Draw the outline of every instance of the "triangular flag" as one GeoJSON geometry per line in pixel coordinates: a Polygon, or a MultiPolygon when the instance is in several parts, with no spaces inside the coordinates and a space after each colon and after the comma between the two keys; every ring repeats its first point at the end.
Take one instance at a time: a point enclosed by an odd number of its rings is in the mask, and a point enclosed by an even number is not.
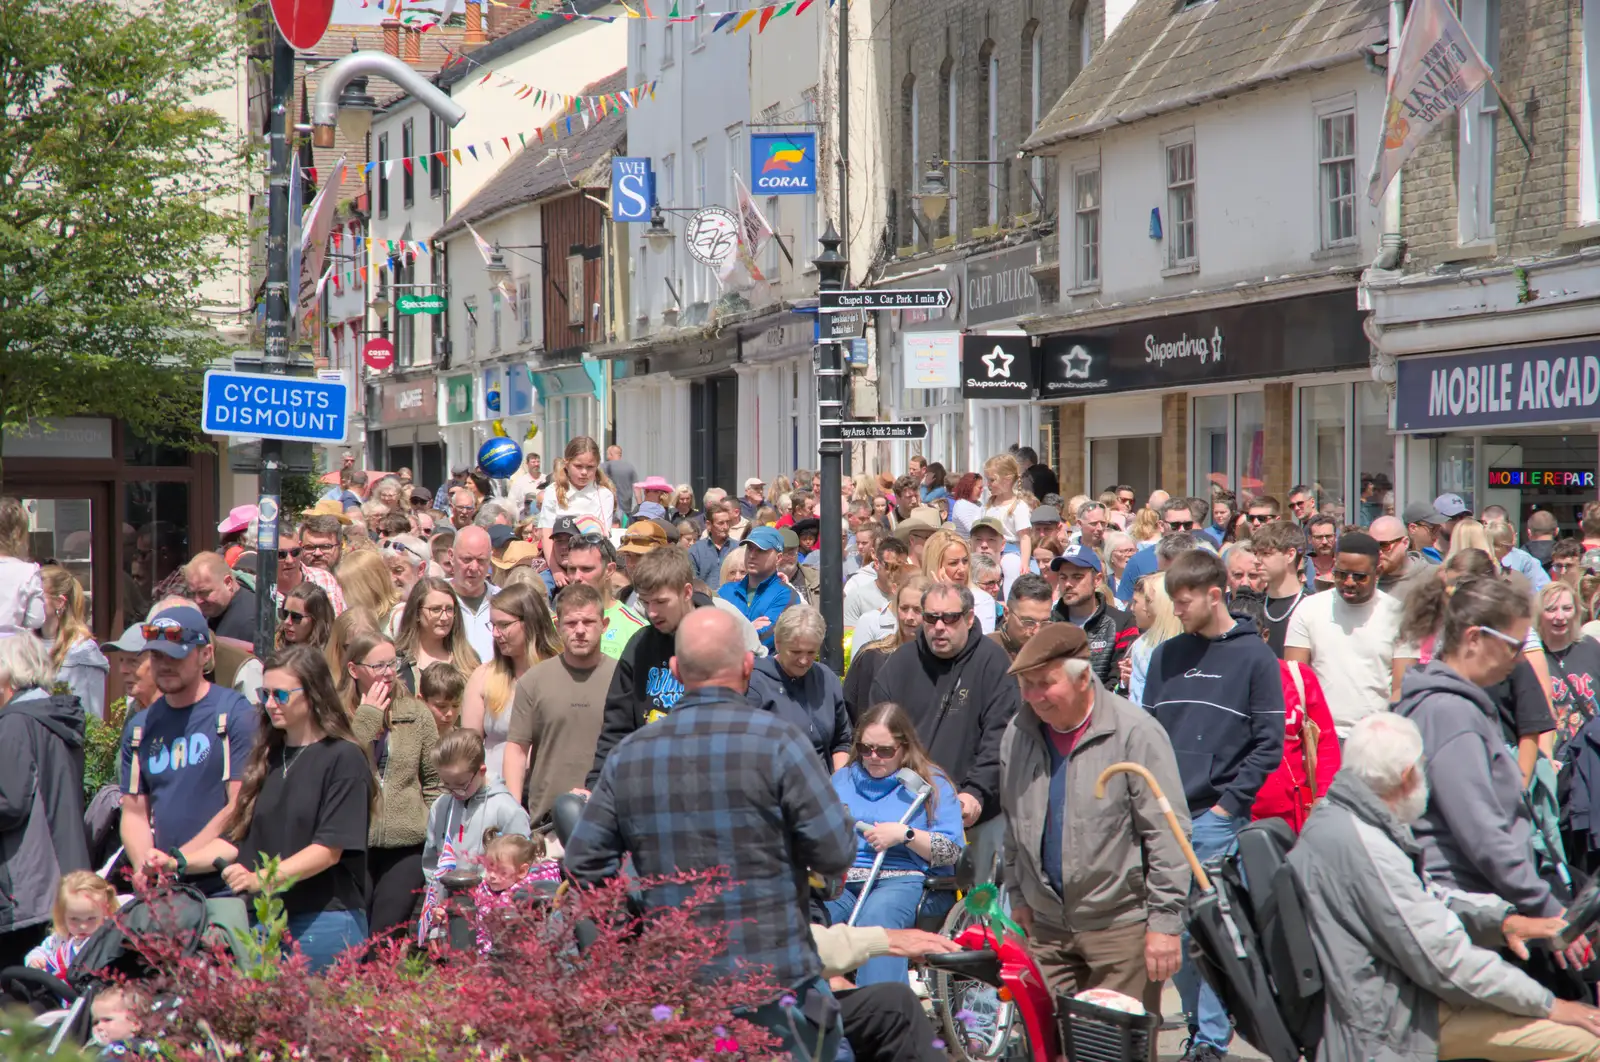
{"type": "Polygon", "coordinates": [[[451,153],[454,157],[455,162],[459,165],[462,161],[461,149],[451,149],[451,153]]]}
{"type": "Polygon", "coordinates": [[[636,19],[641,17],[638,12],[634,11],[626,2],[626,0],[619,0],[629,18],[636,19]]]}
{"type": "Polygon", "coordinates": [[[777,16],[782,16],[788,14],[791,9],[795,7],[796,0],[790,0],[786,3],[777,11],[777,16]]]}
{"type": "Polygon", "coordinates": [[[526,144],[525,134],[520,132],[516,135],[518,135],[521,146],[525,148],[526,144]]]}
{"type": "Polygon", "coordinates": [[[406,175],[412,175],[414,171],[413,168],[413,159],[410,157],[406,157],[402,161],[406,175]]]}
{"type": "Polygon", "coordinates": [[[492,142],[486,140],[483,145],[487,153],[491,159],[493,158],[492,147],[492,142]]]}
{"type": "Polygon", "coordinates": [[[647,19],[651,19],[655,17],[652,13],[649,7],[648,0],[641,0],[644,17],[647,19]]]}
{"type": "Polygon", "coordinates": [[[731,32],[736,33],[752,20],[757,14],[756,10],[752,9],[741,14],[738,20],[733,26],[731,32]]]}
{"type": "Polygon", "coordinates": [[[739,12],[729,12],[720,16],[712,28],[713,33],[719,31],[732,20],[738,17],[739,12]]]}
{"type": "Polygon", "coordinates": [[[471,155],[477,161],[477,153],[474,145],[469,144],[466,149],[471,155]]]}
{"type": "Polygon", "coordinates": [[[486,266],[491,264],[495,251],[492,245],[478,234],[471,225],[467,224],[467,228],[483,258],[486,266]]]}
{"type": "Polygon", "coordinates": [[[357,272],[364,287],[367,280],[367,267],[363,265],[357,267],[357,272]]]}
{"type": "Polygon", "coordinates": [[[441,166],[446,167],[448,166],[448,157],[444,151],[434,153],[434,156],[441,166]]]}
{"type": "Polygon", "coordinates": [[[370,174],[373,170],[376,164],[376,161],[368,161],[364,167],[364,174],[370,174]]]}
{"type": "Polygon", "coordinates": [[[767,24],[773,16],[776,10],[776,5],[761,8],[760,20],[758,26],[758,34],[764,30],[767,24]]]}
{"type": "Polygon", "coordinates": [[[814,0],[802,0],[795,12],[796,15],[803,13],[811,4],[814,0]]]}
{"type": "Polygon", "coordinates": [[[508,153],[510,150],[509,138],[502,135],[501,139],[508,153]]]}
{"type": "Polygon", "coordinates": [[[677,19],[679,16],[679,7],[678,0],[674,0],[671,8],[668,17],[672,19],[677,19]]]}
{"type": "Polygon", "coordinates": [[[493,76],[493,71],[488,71],[480,81],[479,84],[484,84],[491,80],[493,76]]]}
{"type": "Polygon", "coordinates": [[[425,174],[429,172],[428,167],[428,157],[425,155],[418,157],[418,162],[425,174]]]}
{"type": "Polygon", "coordinates": [[[393,174],[394,160],[390,159],[385,161],[384,166],[384,177],[386,180],[392,178],[393,174]]]}
{"type": "Polygon", "coordinates": [[[314,167],[307,167],[305,171],[312,186],[317,186],[317,169],[314,167]]]}

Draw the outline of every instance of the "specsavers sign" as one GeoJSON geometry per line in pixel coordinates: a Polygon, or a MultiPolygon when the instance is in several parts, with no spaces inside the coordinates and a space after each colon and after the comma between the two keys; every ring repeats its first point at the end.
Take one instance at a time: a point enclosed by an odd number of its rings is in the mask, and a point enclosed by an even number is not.
{"type": "Polygon", "coordinates": [[[1589,341],[1429,357],[1409,357],[1398,359],[1394,427],[1401,432],[1452,431],[1473,428],[1600,420],[1600,342],[1589,341]]]}

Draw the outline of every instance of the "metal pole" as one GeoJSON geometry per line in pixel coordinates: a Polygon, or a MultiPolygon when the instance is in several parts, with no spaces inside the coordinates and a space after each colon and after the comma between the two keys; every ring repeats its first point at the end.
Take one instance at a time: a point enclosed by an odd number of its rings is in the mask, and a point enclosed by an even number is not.
{"type": "MultiPolygon", "coordinates": [[[[844,369],[841,343],[828,338],[827,315],[823,315],[818,350],[819,443],[821,484],[819,542],[821,612],[827,629],[823,660],[837,675],[843,672],[843,545],[842,540],[843,518],[841,495],[843,445],[836,430],[843,419],[844,369]]],[[[842,290],[848,260],[838,253],[841,240],[830,219],[825,233],[820,240],[825,252],[812,261],[819,271],[819,291],[842,290]]]]}
{"type": "Polygon", "coordinates": [[[849,84],[849,0],[839,0],[838,109],[839,146],[838,153],[840,234],[845,251],[846,260],[841,281],[848,278],[848,246],[849,222],[848,189],[849,84]]]}
{"type": "MultiPolygon", "coordinates": [[[[289,187],[290,175],[289,112],[293,97],[295,52],[273,20],[267,20],[272,38],[269,158],[269,203],[264,350],[262,368],[265,373],[281,375],[288,374],[289,282],[289,187]]],[[[277,612],[272,593],[277,581],[279,504],[283,469],[282,442],[265,438],[261,444],[261,462],[258,481],[257,604],[255,650],[258,659],[266,660],[273,648],[277,612]]]]}

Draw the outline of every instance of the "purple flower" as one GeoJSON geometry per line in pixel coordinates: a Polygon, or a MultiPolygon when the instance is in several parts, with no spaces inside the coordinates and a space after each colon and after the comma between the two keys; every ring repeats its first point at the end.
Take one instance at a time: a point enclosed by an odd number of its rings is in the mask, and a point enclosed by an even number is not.
{"type": "Polygon", "coordinates": [[[790,1008],[795,1006],[797,1001],[795,996],[791,994],[784,994],[779,1001],[781,1006],[785,1008],[790,1008]]]}
{"type": "Polygon", "coordinates": [[[942,1039],[936,1038],[931,1043],[932,1047],[937,1050],[944,1050],[946,1046],[945,1042],[942,1039]]]}
{"type": "Polygon", "coordinates": [[[714,1035],[718,1038],[725,1038],[728,1036],[728,1032],[725,1026],[718,1025],[713,1028],[714,1035]]]}
{"type": "Polygon", "coordinates": [[[952,1015],[954,1020],[964,1025],[968,1032],[972,1032],[981,1019],[974,1013],[967,1009],[960,1009],[952,1015]]]}
{"type": "Polygon", "coordinates": [[[604,1025],[602,1032],[606,1035],[614,1035],[618,1032],[618,1027],[615,1023],[604,1025]]]}
{"type": "Polygon", "coordinates": [[[663,1004],[659,1004],[652,1008],[651,1013],[653,1020],[657,1022],[664,1022],[670,1020],[673,1015],[673,1010],[670,1006],[663,1004]]]}

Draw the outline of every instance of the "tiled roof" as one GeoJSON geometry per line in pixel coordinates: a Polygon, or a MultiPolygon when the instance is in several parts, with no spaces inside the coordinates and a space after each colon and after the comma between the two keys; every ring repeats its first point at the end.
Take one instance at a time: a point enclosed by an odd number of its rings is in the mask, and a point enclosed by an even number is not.
{"type": "Polygon", "coordinates": [[[1365,49],[1388,38],[1388,17],[1386,0],[1212,0],[1186,4],[1186,0],[1139,0],[1024,144],[1024,150],[1037,150],[1066,140],[1241,92],[1292,76],[1358,60],[1365,49]]]}
{"type": "MultiPolygon", "coordinates": [[[[510,206],[530,202],[574,184],[585,188],[608,187],[610,175],[605,164],[626,136],[627,125],[625,112],[612,111],[580,133],[552,141],[528,143],[467,202],[455,211],[435,238],[446,237],[510,206]],[[566,159],[549,156],[550,148],[566,149],[566,159]]],[[[584,96],[619,92],[627,86],[627,70],[623,69],[581,90],[584,96]]]]}

